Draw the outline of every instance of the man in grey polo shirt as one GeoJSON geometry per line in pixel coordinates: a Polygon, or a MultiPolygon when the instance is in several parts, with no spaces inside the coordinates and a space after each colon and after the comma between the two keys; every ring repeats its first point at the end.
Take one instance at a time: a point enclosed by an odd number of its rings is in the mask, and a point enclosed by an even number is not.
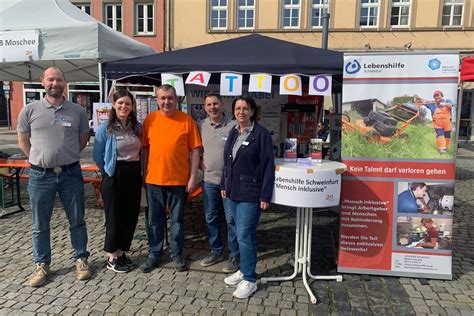
{"type": "Polygon", "coordinates": [[[70,227],[70,237],[74,252],[73,258],[76,264],[76,277],[80,280],[90,279],[90,273],[87,261],[89,254],[87,250],[87,233],[85,220],[84,191],[83,179],[79,163],[80,151],[86,146],[89,136],[89,129],[86,111],[78,105],[66,100],[63,94],[66,83],[63,72],[59,68],[51,67],[45,70],[40,79],[46,93],[45,98],[31,103],[25,106],[20,113],[17,126],[19,146],[28,158],[30,164],[28,190],[32,214],[32,228],[33,254],[36,270],[29,282],[30,286],[36,287],[44,284],[50,271],[51,256],[50,233],[50,221],[57,191],[63,204],[70,227]]]}
{"type": "Polygon", "coordinates": [[[223,105],[221,97],[216,94],[208,94],[204,100],[204,106],[208,117],[199,123],[199,128],[201,135],[203,148],[202,153],[201,168],[204,172],[204,180],[202,185],[205,216],[207,225],[208,239],[211,251],[201,262],[201,266],[210,266],[222,260],[223,260],[223,245],[221,238],[219,223],[219,211],[223,204],[227,225],[227,242],[230,253],[229,261],[222,271],[232,273],[238,270],[240,266],[240,255],[236,232],[235,223],[227,199],[222,199],[220,191],[220,185],[224,162],[223,152],[227,137],[231,129],[235,126],[235,122],[223,114],[223,105]]]}

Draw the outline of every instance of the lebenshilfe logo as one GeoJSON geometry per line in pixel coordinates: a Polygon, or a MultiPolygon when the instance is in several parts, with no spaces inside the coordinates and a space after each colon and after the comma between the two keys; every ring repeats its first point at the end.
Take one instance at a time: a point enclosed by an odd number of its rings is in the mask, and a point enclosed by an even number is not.
{"type": "Polygon", "coordinates": [[[436,58],[429,60],[428,65],[428,67],[432,70],[436,70],[440,68],[441,66],[441,61],[436,58]]]}
{"type": "Polygon", "coordinates": [[[361,67],[361,66],[358,60],[354,59],[355,60],[350,61],[346,64],[345,69],[346,73],[350,74],[354,74],[360,71],[361,67]]]}

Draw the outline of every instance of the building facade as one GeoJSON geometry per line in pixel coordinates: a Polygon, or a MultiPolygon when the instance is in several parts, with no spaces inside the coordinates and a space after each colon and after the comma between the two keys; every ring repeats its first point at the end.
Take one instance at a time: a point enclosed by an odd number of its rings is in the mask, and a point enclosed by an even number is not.
{"type": "MultiPolygon", "coordinates": [[[[462,56],[474,55],[474,0],[246,0],[166,0],[167,14],[170,20],[165,26],[165,50],[180,49],[228,39],[253,33],[258,33],[284,40],[321,48],[325,12],[330,14],[327,48],[340,51],[367,51],[402,52],[418,50],[435,51],[459,51],[462,56]]],[[[465,93],[461,114],[461,138],[474,140],[472,135],[474,110],[472,102],[474,91],[467,89],[465,93]]]]}

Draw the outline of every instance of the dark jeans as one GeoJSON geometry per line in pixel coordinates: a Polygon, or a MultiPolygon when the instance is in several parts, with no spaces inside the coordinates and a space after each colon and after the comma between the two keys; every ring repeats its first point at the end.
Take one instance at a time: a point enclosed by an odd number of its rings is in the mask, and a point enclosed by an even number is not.
{"type": "Polygon", "coordinates": [[[117,161],[113,177],[110,177],[104,172],[101,187],[102,197],[104,202],[104,206],[106,219],[106,232],[104,246],[106,252],[112,253],[118,250],[129,251],[137,223],[140,209],[141,185],[142,187],[141,169],[140,162],[123,162],[117,161]]]}
{"type": "Polygon", "coordinates": [[[88,240],[85,220],[84,187],[82,172],[79,164],[71,168],[58,174],[51,172],[39,171],[32,169],[29,170],[28,192],[32,211],[32,230],[33,252],[34,262],[50,264],[51,258],[50,223],[56,195],[58,192],[63,205],[65,213],[69,223],[69,228],[71,241],[74,251],[73,259],[84,258],[88,258],[87,243],[88,240]]]}
{"type": "Polygon", "coordinates": [[[223,206],[225,216],[227,225],[227,243],[231,258],[232,257],[240,257],[236,232],[235,221],[232,215],[232,211],[230,209],[228,199],[222,199],[221,194],[220,185],[204,182],[202,186],[203,192],[203,199],[205,215],[207,226],[208,239],[211,250],[222,252],[223,250],[223,244],[221,238],[219,219],[219,213],[222,206],[223,206]]]}
{"type": "Polygon", "coordinates": [[[147,199],[149,210],[148,236],[149,250],[149,259],[159,259],[163,252],[164,228],[166,224],[166,219],[165,215],[167,203],[170,207],[170,232],[171,236],[170,245],[170,256],[174,257],[182,254],[185,234],[184,219],[184,208],[187,196],[185,190],[185,186],[160,186],[146,183],[147,199]]]}

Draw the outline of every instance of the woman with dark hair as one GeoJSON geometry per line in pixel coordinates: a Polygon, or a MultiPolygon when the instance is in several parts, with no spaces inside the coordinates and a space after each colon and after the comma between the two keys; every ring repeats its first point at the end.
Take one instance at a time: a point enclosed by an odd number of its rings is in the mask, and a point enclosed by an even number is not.
{"type": "Polygon", "coordinates": [[[230,206],[235,222],[241,260],[240,265],[240,270],[225,278],[225,284],[238,287],[232,294],[238,298],[246,298],[250,296],[257,290],[256,279],[256,264],[257,260],[256,231],[261,211],[268,209],[272,197],[274,182],[274,164],[272,140],[269,131],[256,122],[257,108],[253,98],[240,96],[233,101],[232,108],[237,124],[230,132],[224,148],[224,169],[221,182],[221,194],[223,198],[228,198],[230,206]]]}
{"type": "Polygon", "coordinates": [[[130,259],[126,256],[125,252],[129,251],[137,223],[139,213],[142,182],[141,169],[141,127],[133,110],[135,105],[134,99],[131,93],[126,90],[118,90],[113,96],[113,103],[108,122],[100,126],[95,136],[93,152],[93,157],[102,174],[101,192],[104,203],[106,222],[106,233],[104,245],[104,249],[107,253],[107,268],[118,273],[130,271],[134,266],[130,259]]]}

